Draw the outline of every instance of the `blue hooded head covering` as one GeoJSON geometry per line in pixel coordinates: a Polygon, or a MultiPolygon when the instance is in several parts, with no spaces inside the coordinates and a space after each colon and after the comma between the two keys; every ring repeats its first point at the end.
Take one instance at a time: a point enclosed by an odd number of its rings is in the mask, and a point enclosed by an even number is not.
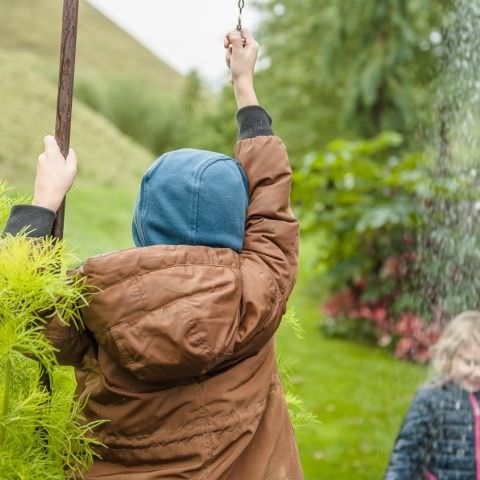
{"type": "Polygon", "coordinates": [[[132,226],[133,239],[137,247],[156,245],[201,245],[215,247],[230,248],[240,252],[243,244],[246,216],[249,200],[247,176],[238,161],[219,153],[194,149],[180,149],[163,155],[151,165],[143,177],[134,212],[132,226]]]}

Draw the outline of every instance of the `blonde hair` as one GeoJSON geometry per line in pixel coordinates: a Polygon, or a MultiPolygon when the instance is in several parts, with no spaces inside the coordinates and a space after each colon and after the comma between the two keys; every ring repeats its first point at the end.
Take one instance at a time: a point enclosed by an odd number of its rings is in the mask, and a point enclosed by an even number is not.
{"type": "Polygon", "coordinates": [[[431,349],[432,354],[430,382],[437,385],[442,384],[449,380],[453,360],[459,349],[472,342],[474,342],[480,345],[480,312],[476,311],[467,311],[460,314],[448,323],[438,341],[431,349]]]}

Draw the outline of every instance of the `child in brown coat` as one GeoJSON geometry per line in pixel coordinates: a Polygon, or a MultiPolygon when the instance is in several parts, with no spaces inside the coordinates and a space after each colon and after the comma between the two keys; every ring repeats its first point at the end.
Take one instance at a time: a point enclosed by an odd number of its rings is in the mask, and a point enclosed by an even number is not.
{"type": "MultiPolygon", "coordinates": [[[[138,247],[88,259],[77,271],[99,290],[83,313],[85,329],[79,332],[55,319],[48,323],[45,334],[58,349],[58,362],[75,367],[78,384],[77,393],[80,400],[88,400],[85,411],[88,420],[109,419],[96,433],[108,447],[84,478],[91,480],[173,480],[177,479],[230,480],[298,480],[302,478],[298,452],[275,360],[274,334],[280,322],[296,278],[298,249],[298,224],[290,208],[291,169],[284,143],[272,133],[270,116],[259,106],[253,84],[253,73],[259,47],[249,32],[229,32],[224,41],[238,107],[239,137],[234,160],[217,153],[187,150],[172,152],[153,164],[143,179],[133,224],[134,238],[138,247]],[[180,172],[176,178],[168,176],[174,171],[180,172]]],[[[65,161],[53,137],[46,137],[46,151],[39,158],[33,206],[14,206],[5,233],[14,234],[29,224],[34,236],[49,235],[56,211],[76,176],[76,160],[73,150],[65,161]]]]}

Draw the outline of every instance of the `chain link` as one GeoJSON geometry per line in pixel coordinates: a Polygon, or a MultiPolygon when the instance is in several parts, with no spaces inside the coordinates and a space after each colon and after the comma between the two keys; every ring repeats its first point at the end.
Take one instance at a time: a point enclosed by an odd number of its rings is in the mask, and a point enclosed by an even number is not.
{"type": "Polygon", "coordinates": [[[245,7],[245,0],[238,0],[239,17],[238,18],[237,30],[240,31],[242,30],[242,14],[245,7]]]}

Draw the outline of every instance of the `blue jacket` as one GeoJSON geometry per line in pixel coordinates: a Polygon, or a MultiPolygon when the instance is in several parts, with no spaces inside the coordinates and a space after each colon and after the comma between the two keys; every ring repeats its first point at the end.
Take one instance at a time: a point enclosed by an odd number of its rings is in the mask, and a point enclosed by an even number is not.
{"type": "Polygon", "coordinates": [[[479,454],[480,445],[475,441],[476,433],[480,440],[480,417],[478,411],[479,392],[470,394],[450,381],[442,386],[421,388],[417,393],[407,414],[395,443],[386,475],[384,480],[475,480],[477,476],[477,461],[480,461],[479,454]]]}

